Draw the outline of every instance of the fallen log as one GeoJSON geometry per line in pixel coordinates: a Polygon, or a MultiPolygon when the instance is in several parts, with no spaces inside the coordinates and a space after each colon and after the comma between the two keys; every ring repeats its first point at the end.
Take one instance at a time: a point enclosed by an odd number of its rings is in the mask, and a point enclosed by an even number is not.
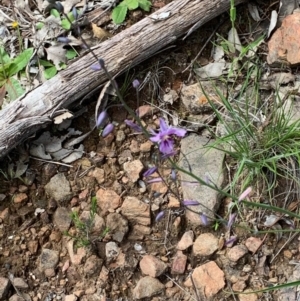
{"type": "MultiPolygon", "coordinates": [[[[103,71],[94,72],[89,68],[96,61],[90,52],[70,65],[65,70],[61,71],[54,77],[32,91],[21,97],[0,111],[0,158],[4,157],[15,147],[44,126],[52,122],[54,112],[60,109],[69,107],[107,80],[103,71]]],[[[94,53],[105,61],[107,67],[112,76],[123,72],[147,59],[164,47],[183,35],[194,25],[193,31],[230,8],[230,0],[175,0],[158,11],[156,15],[166,12],[170,12],[170,16],[165,20],[154,22],[150,15],[117,35],[93,48],[94,53]]],[[[248,0],[235,0],[236,5],[248,0]]]]}

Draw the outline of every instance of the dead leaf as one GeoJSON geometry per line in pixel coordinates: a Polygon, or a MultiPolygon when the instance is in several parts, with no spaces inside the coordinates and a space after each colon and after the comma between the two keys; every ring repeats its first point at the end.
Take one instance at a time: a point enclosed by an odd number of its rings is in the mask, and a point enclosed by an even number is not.
{"type": "Polygon", "coordinates": [[[78,159],[79,159],[83,156],[84,150],[84,146],[81,144],[79,147],[68,156],[61,161],[64,163],[71,163],[78,159]]]}
{"type": "Polygon", "coordinates": [[[0,89],[0,106],[2,106],[4,99],[4,98],[6,94],[6,90],[5,86],[2,86],[0,89]]]}
{"type": "Polygon", "coordinates": [[[278,15],[276,11],[274,9],[271,13],[271,19],[268,32],[267,38],[269,38],[271,34],[275,28],[277,23],[278,15]]]}
{"type": "Polygon", "coordinates": [[[64,9],[64,13],[66,14],[70,12],[73,6],[74,6],[80,2],[80,0],[65,0],[63,3],[64,9]]]}
{"type": "Polygon", "coordinates": [[[95,37],[101,40],[102,41],[103,41],[109,38],[110,36],[110,34],[106,31],[100,27],[98,27],[95,23],[91,23],[92,25],[92,29],[94,36],[95,37]]]}
{"type": "Polygon", "coordinates": [[[31,155],[38,158],[47,160],[51,160],[53,158],[50,155],[45,153],[45,148],[43,144],[39,144],[41,145],[33,146],[31,147],[29,151],[31,155]]]}
{"type": "Polygon", "coordinates": [[[252,4],[253,3],[248,3],[248,9],[250,14],[254,21],[259,22],[261,19],[259,15],[259,13],[256,5],[252,4]]]}
{"type": "Polygon", "coordinates": [[[45,48],[45,49],[47,53],[47,59],[52,61],[57,69],[57,70],[61,70],[61,63],[66,63],[67,59],[66,56],[66,52],[67,50],[63,48],[65,46],[60,44],[56,45],[55,45],[53,41],[53,46],[52,44],[49,48],[45,48]]]}
{"type": "Polygon", "coordinates": [[[54,118],[54,124],[60,124],[65,120],[73,117],[73,113],[72,115],[71,113],[67,111],[68,112],[65,112],[62,114],[55,117],[54,118]]]}

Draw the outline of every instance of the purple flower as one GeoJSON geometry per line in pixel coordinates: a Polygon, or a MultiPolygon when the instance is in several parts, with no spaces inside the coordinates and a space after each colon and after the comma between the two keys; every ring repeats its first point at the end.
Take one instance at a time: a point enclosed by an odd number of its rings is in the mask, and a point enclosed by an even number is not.
{"type": "Polygon", "coordinates": [[[162,211],[158,213],[155,219],[155,222],[157,222],[163,218],[165,214],[165,213],[166,212],[162,211]]]}
{"type": "Polygon", "coordinates": [[[173,135],[180,137],[184,137],[186,133],[186,130],[177,128],[171,126],[167,126],[167,125],[164,119],[160,118],[160,128],[158,133],[153,132],[153,137],[150,138],[151,141],[159,144],[159,148],[161,153],[165,154],[169,154],[173,152],[174,150],[174,142],[172,138],[170,137],[173,135]]]}
{"type": "Polygon", "coordinates": [[[155,167],[152,167],[147,170],[143,173],[143,177],[149,177],[150,176],[157,171],[157,167],[153,166],[155,167]]]}
{"type": "Polygon", "coordinates": [[[171,178],[174,182],[176,179],[176,173],[175,169],[172,169],[171,172],[171,178]]]}
{"type": "Polygon", "coordinates": [[[100,65],[98,64],[100,63],[96,63],[90,66],[90,68],[94,71],[98,71],[102,69],[100,65]]]}
{"type": "Polygon", "coordinates": [[[248,187],[240,196],[238,199],[238,201],[241,201],[248,197],[248,196],[251,192],[252,191],[252,187],[248,187]]]}
{"type": "Polygon", "coordinates": [[[103,129],[102,136],[103,137],[105,137],[111,133],[114,129],[114,125],[111,123],[110,123],[103,129]]]}
{"type": "Polygon", "coordinates": [[[234,213],[229,215],[229,219],[227,224],[227,228],[230,230],[232,226],[235,221],[236,217],[236,215],[238,214],[234,213]]]}
{"type": "Polygon", "coordinates": [[[78,18],[78,13],[76,8],[75,5],[72,9],[72,13],[75,20],[79,19],[78,18]]]}
{"type": "Polygon", "coordinates": [[[162,178],[160,177],[155,177],[157,178],[153,178],[147,181],[148,184],[160,182],[162,182],[162,178]]]}
{"type": "Polygon", "coordinates": [[[200,205],[199,202],[192,200],[185,200],[182,202],[184,206],[195,206],[200,205]]]}
{"type": "Polygon", "coordinates": [[[202,213],[200,215],[200,219],[203,226],[207,226],[208,224],[208,220],[206,215],[202,213]]]}
{"type": "Polygon", "coordinates": [[[104,69],[105,67],[105,63],[103,59],[101,58],[97,60],[99,61],[98,62],[101,68],[104,69]]]}
{"type": "Polygon", "coordinates": [[[58,36],[57,41],[63,43],[68,44],[72,41],[67,37],[59,37],[58,36]]]}
{"type": "Polygon", "coordinates": [[[108,117],[107,111],[105,110],[103,111],[99,114],[99,115],[97,119],[96,125],[98,128],[103,126],[103,125],[107,119],[108,117]]]}
{"type": "Polygon", "coordinates": [[[126,119],[126,120],[123,121],[125,122],[127,126],[131,127],[134,131],[138,132],[142,132],[142,128],[138,125],[135,123],[131,121],[126,119]]]}
{"type": "Polygon", "coordinates": [[[134,79],[132,83],[133,87],[133,88],[137,89],[139,87],[140,83],[136,78],[135,81],[134,79]]]}
{"type": "Polygon", "coordinates": [[[227,240],[225,241],[225,245],[228,247],[232,247],[235,242],[236,242],[237,238],[237,236],[232,236],[227,240]]]}

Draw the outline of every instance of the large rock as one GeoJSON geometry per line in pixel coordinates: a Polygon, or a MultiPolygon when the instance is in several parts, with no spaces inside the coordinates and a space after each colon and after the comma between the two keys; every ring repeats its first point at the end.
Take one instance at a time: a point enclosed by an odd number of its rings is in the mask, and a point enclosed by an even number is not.
{"type": "MultiPolygon", "coordinates": [[[[212,145],[214,141],[202,136],[191,134],[181,140],[181,154],[179,162],[179,166],[185,170],[189,171],[204,181],[209,181],[210,184],[221,188],[224,180],[224,168],[223,164],[225,153],[219,150],[212,148],[212,145]]],[[[182,172],[180,172],[182,182],[183,200],[194,200],[199,202],[200,206],[193,206],[190,208],[198,213],[192,213],[190,210],[186,210],[186,218],[194,225],[200,225],[201,221],[199,213],[204,213],[208,218],[208,224],[214,219],[214,213],[218,210],[220,203],[220,199],[217,191],[216,190],[196,182],[194,178],[182,172]]]]}
{"type": "Polygon", "coordinates": [[[275,65],[286,65],[295,66],[300,64],[300,42],[299,38],[300,32],[300,12],[295,13],[286,17],[282,22],[282,26],[275,31],[268,43],[269,51],[267,58],[268,64],[275,65]]]}

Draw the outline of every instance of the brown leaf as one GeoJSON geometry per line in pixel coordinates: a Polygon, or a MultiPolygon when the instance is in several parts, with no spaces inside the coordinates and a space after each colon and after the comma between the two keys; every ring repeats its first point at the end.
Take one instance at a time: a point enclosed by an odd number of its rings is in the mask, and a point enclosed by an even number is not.
{"type": "Polygon", "coordinates": [[[109,38],[110,36],[110,34],[106,31],[100,27],[98,27],[95,23],[91,23],[92,25],[92,29],[94,36],[95,37],[101,40],[102,41],[103,41],[109,38]]]}
{"type": "Polygon", "coordinates": [[[6,90],[5,86],[2,86],[0,89],[0,105],[1,107],[4,101],[4,98],[6,94],[6,90]]]}

